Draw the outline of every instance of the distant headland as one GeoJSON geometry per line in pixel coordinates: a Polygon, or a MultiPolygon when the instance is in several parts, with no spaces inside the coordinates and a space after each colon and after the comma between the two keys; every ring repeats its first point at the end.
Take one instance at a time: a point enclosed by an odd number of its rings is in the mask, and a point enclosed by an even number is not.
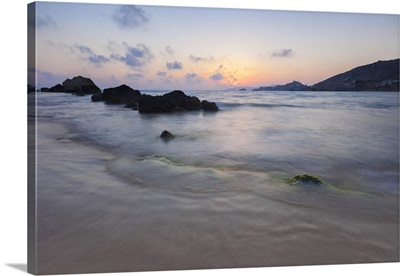
{"type": "Polygon", "coordinates": [[[399,92],[399,59],[393,59],[395,60],[380,61],[366,65],[360,66],[340,74],[334,76],[310,86],[305,85],[297,81],[290,82],[284,85],[268,86],[253,89],[253,91],[379,91],[383,92],[388,91],[399,92]]]}

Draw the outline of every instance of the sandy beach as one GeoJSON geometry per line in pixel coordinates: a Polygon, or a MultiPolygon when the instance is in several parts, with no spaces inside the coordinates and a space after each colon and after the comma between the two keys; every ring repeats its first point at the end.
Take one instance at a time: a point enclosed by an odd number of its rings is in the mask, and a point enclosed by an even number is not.
{"type": "Polygon", "coordinates": [[[127,182],[111,173],[107,168],[119,157],[114,153],[73,141],[76,136],[60,123],[39,117],[37,126],[38,134],[37,154],[38,158],[37,215],[37,243],[39,268],[38,273],[48,274],[190,269],[313,264],[372,262],[379,260],[396,261],[396,253],[392,246],[397,226],[397,221],[388,222],[387,218],[367,215],[362,216],[323,208],[313,210],[306,206],[277,197],[243,192],[219,193],[196,197],[185,197],[179,193],[140,184],[131,179],[127,182]],[[379,245],[373,240],[380,240],[379,245]]]}

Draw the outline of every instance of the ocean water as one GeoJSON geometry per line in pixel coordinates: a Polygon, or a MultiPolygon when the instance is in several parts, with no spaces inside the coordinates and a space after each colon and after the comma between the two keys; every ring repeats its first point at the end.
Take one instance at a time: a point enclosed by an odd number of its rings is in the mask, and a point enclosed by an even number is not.
{"type": "MultiPolygon", "coordinates": [[[[189,95],[216,102],[221,110],[217,112],[197,111],[167,114],[142,114],[118,105],[109,105],[102,102],[91,102],[90,96],[80,97],[69,94],[37,93],[38,211],[38,247],[39,265],[45,273],[67,273],[265,266],[399,261],[399,93],[347,92],[286,92],[184,91],[189,95]],[[301,173],[316,175],[325,183],[319,186],[307,185],[292,186],[288,184],[288,178],[301,173]],[[177,136],[166,142],[158,137],[164,129],[177,136]]],[[[169,91],[141,91],[147,94],[162,94],[169,91]]]]}

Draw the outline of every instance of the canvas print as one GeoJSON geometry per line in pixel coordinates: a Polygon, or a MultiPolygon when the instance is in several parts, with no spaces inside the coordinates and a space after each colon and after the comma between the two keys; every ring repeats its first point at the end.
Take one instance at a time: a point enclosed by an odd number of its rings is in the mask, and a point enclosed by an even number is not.
{"type": "Polygon", "coordinates": [[[399,262],[399,15],[213,8],[48,2],[35,2],[28,5],[28,264],[29,272],[35,274],[65,274],[314,265],[399,262]]]}

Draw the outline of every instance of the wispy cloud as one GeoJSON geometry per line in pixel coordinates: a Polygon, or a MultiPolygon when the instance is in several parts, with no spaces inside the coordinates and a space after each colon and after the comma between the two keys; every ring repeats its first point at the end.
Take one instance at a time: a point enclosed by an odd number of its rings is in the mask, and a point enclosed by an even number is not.
{"type": "Polygon", "coordinates": [[[103,63],[106,63],[110,61],[111,60],[102,55],[94,55],[89,57],[88,56],[88,60],[92,63],[99,65],[103,63]]]}
{"type": "Polygon", "coordinates": [[[44,18],[38,16],[36,20],[36,26],[38,29],[49,28],[58,29],[58,27],[55,21],[52,16],[51,16],[47,14],[44,18]]]}
{"type": "Polygon", "coordinates": [[[275,58],[289,58],[294,56],[295,54],[295,52],[291,49],[275,49],[270,55],[270,57],[275,58]]]}
{"type": "Polygon", "coordinates": [[[37,79],[37,83],[38,87],[36,88],[48,87],[48,88],[55,85],[55,84],[60,83],[70,76],[68,76],[63,74],[57,74],[50,72],[37,69],[36,72],[37,79]]]}
{"type": "Polygon", "coordinates": [[[152,60],[154,56],[153,55],[149,47],[148,47],[143,44],[137,44],[136,47],[131,47],[126,44],[126,51],[124,55],[114,54],[110,55],[112,59],[118,60],[124,63],[128,66],[135,69],[141,68],[145,66],[148,62],[152,60]]]}
{"type": "Polygon", "coordinates": [[[157,74],[157,76],[162,77],[166,77],[167,73],[164,71],[158,71],[157,74]]]}
{"type": "Polygon", "coordinates": [[[209,78],[214,81],[220,81],[224,79],[225,77],[223,73],[222,72],[224,69],[223,65],[221,64],[214,73],[215,74],[212,74],[209,78]]]}
{"type": "Polygon", "coordinates": [[[224,75],[222,73],[218,72],[215,73],[210,76],[211,81],[212,80],[215,81],[219,81],[224,79],[224,75]]]}
{"type": "Polygon", "coordinates": [[[112,18],[113,20],[117,25],[117,26],[123,29],[134,29],[142,26],[149,22],[149,18],[145,11],[142,9],[133,5],[123,5],[114,11],[112,18]]]}
{"type": "Polygon", "coordinates": [[[173,62],[168,62],[167,61],[166,66],[168,70],[179,70],[183,68],[183,66],[181,62],[175,61],[173,62]]]}
{"type": "Polygon", "coordinates": [[[175,50],[174,50],[169,46],[168,45],[165,49],[165,51],[166,51],[168,55],[173,56],[175,54],[175,50]]]}
{"type": "Polygon", "coordinates": [[[51,47],[58,50],[65,51],[67,55],[68,54],[75,54],[74,46],[72,45],[68,45],[64,43],[56,43],[52,41],[46,41],[46,44],[51,47]]]}
{"type": "Polygon", "coordinates": [[[233,71],[221,64],[218,67],[214,72],[214,73],[209,76],[209,79],[221,85],[223,85],[227,87],[232,86],[234,86],[238,84],[238,79],[234,76],[237,75],[239,71],[237,69],[233,71]]]}
{"type": "Polygon", "coordinates": [[[82,45],[78,44],[74,44],[74,48],[78,50],[83,56],[83,58],[94,64],[98,66],[101,66],[101,64],[110,62],[110,59],[106,57],[103,55],[99,55],[95,54],[93,50],[89,47],[82,45]]]}
{"type": "Polygon", "coordinates": [[[197,83],[201,83],[203,80],[203,78],[197,74],[195,73],[189,73],[185,75],[185,78],[187,82],[193,83],[193,82],[197,83]]]}
{"type": "Polygon", "coordinates": [[[215,60],[215,58],[211,56],[209,57],[200,57],[192,55],[189,56],[189,61],[194,62],[214,62],[215,60]]]}
{"type": "Polygon", "coordinates": [[[136,73],[134,74],[127,74],[126,73],[125,78],[131,80],[136,80],[144,77],[144,75],[136,73]]]}
{"type": "Polygon", "coordinates": [[[70,45],[63,43],[56,43],[51,41],[47,41],[46,44],[51,47],[64,52],[67,56],[77,56],[80,58],[90,62],[91,63],[101,67],[103,63],[107,63],[111,61],[109,58],[103,55],[99,55],[94,52],[90,47],[80,44],[76,43],[72,45],[70,45]]]}

